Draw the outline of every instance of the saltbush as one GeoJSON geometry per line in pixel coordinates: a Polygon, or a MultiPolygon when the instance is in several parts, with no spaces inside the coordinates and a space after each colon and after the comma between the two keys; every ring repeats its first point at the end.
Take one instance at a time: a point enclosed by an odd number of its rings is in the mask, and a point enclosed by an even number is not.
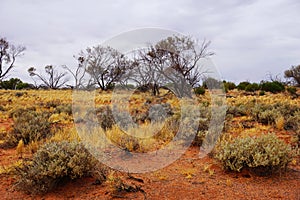
{"type": "Polygon", "coordinates": [[[12,115],[14,123],[12,127],[12,130],[7,134],[6,143],[5,141],[6,146],[11,147],[15,147],[21,139],[22,141],[23,139],[24,144],[28,144],[32,141],[38,141],[49,136],[51,136],[51,125],[48,121],[49,115],[49,113],[43,112],[38,112],[31,109],[19,109],[12,113],[12,115]]]}
{"type": "Polygon", "coordinates": [[[98,121],[100,124],[100,125],[104,130],[111,129],[112,127],[115,123],[114,117],[111,109],[110,106],[103,106],[101,107],[96,109],[96,113],[98,121]]]}
{"type": "Polygon", "coordinates": [[[215,157],[223,163],[224,168],[235,171],[239,171],[245,167],[251,169],[259,175],[267,175],[278,171],[286,168],[288,164],[292,159],[294,155],[293,150],[292,152],[291,147],[279,139],[273,134],[268,134],[258,137],[253,137],[237,138],[232,142],[224,140],[220,142],[219,146],[217,148],[215,157]]]}
{"type": "MultiPolygon", "coordinates": [[[[16,187],[26,192],[35,194],[40,193],[45,193],[51,190],[57,186],[63,181],[68,180],[79,178],[87,175],[93,171],[96,161],[88,151],[83,145],[77,142],[68,142],[65,141],[61,142],[55,142],[46,144],[39,149],[31,160],[24,163],[23,165],[16,168],[16,174],[19,178],[16,183],[16,187]]],[[[103,176],[101,177],[106,177],[104,169],[101,172],[103,176]]]]}

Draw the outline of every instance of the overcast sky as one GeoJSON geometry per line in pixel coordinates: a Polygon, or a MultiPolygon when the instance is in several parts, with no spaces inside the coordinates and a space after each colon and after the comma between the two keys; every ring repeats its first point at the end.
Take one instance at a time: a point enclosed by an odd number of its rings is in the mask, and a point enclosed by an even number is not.
{"type": "Polygon", "coordinates": [[[272,73],[274,76],[281,73],[292,65],[300,65],[300,0],[212,0],[208,1],[198,0],[110,0],[53,0],[49,1],[39,0],[0,0],[0,16],[1,22],[0,37],[5,37],[14,44],[21,44],[27,47],[25,54],[22,58],[17,60],[13,73],[10,77],[18,77],[25,81],[31,81],[26,69],[33,66],[42,71],[44,66],[50,64],[59,66],[65,64],[71,67],[76,65],[73,55],[78,54],[82,49],[99,44],[110,38],[123,32],[139,28],[152,27],[170,29],[202,40],[206,38],[212,42],[210,49],[216,53],[212,58],[219,70],[223,79],[237,82],[245,80],[254,81],[259,81],[267,78],[267,74],[272,73]]]}

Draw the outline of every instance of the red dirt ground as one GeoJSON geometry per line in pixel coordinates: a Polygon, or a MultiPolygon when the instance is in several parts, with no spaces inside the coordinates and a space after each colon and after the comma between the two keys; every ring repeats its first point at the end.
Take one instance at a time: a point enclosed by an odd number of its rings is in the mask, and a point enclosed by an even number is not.
{"type": "MultiPolygon", "coordinates": [[[[120,174],[125,181],[129,180],[131,184],[140,186],[145,192],[124,193],[118,194],[113,197],[110,186],[107,182],[101,185],[95,185],[95,179],[91,177],[68,182],[45,195],[41,196],[29,195],[14,189],[13,184],[14,180],[10,177],[2,176],[0,178],[1,183],[0,188],[1,199],[47,199],[51,200],[58,199],[112,199],[116,198],[131,199],[166,199],[261,199],[288,199],[295,200],[300,199],[300,169],[299,165],[291,165],[286,172],[280,175],[273,175],[270,177],[259,177],[245,170],[240,173],[227,172],[222,169],[217,161],[208,157],[201,159],[198,157],[199,149],[195,147],[191,147],[181,158],[169,166],[156,172],[141,174],[132,174],[132,176],[142,179],[145,183],[141,183],[131,179],[125,174],[120,174]]],[[[15,161],[18,159],[15,150],[0,150],[1,161],[0,166],[6,165],[15,161]]]]}

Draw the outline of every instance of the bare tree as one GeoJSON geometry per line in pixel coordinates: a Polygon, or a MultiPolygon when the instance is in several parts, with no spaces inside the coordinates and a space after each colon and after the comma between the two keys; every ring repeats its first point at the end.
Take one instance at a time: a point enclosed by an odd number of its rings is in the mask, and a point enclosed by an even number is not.
{"type": "Polygon", "coordinates": [[[138,55],[135,56],[134,61],[134,65],[132,68],[134,73],[130,76],[130,80],[134,81],[137,85],[138,87],[143,88],[147,90],[151,90],[153,95],[155,96],[160,94],[159,89],[163,83],[163,79],[162,74],[155,68],[159,68],[161,69],[165,68],[165,63],[160,60],[154,58],[148,53],[151,51],[151,47],[147,48],[149,49],[142,49],[138,51],[138,55]],[[156,67],[153,66],[156,65],[156,67]]]}
{"type": "Polygon", "coordinates": [[[7,76],[9,72],[14,66],[17,57],[18,57],[22,55],[26,48],[23,46],[16,46],[9,44],[9,42],[4,38],[0,38],[0,80],[1,80],[7,76]]]}
{"type": "Polygon", "coordinates": [[[46,75],[42,75],[42,74],[36,72],[36,68],[32,67],[28,69],[29,75],[33,77],[35,76],[42,81],[45,86],[51,89],[57,89],[61,87],[68,81],[65,77],[68,74],[65,72],[59,72],[56,68],[51,65],[46,65],[45,68],[46,75]]]}
{"type": "MultiPolygon", "coordinates": [[[[200,46],[197,45],[198,43],[190,37],[186,36],[182,36],[180,37],[175,35],[162,40],[154,46],[150,46],[147,51],[141,52],[139,56],[140,59],[139,62],[146,66],[146,73],[142,73],[143,79],[148,78],[150,81],[150,83],[159,88],[158,84],[162,85],[168,83],[169,87],[173,92],[180,97],[187,96],[191,96],[191,88],[197,86],[200,82],[204,75],[207,71],[201,68],[202,67],[199,63],[200,59],[209,57],[213,55],[214,53],[208,51],[209,44],[211,43],[204,40],[200,46]]],[[[154,91],[153,94],[160,93],[154,91]]]]}
{"type": "Polygon", "coordinates": [[[109,89],[114,86],[115,83],[120,80],[123,74],[125,74],[127,65],[125,56],[116,50],[110,47],[104,47],[99,45],[99,46],[88,48],[85,53],[82,53],[84,59],[86,60],[87,64],[86,72],[90,75],[93,84],[97,85],[103,90],[109,89]]]}
{"type": "Polygon", "coordinates": [[[155,50],[160,52],[161,56],[166,57],[170,60],[171,66],[174,70],[184,77],[187,82],[193,87],[200,82],[203,74],[208,72],[202,70],[199,64],[200,59],[209,57],[215,54],[207,50],[211,42],[204,40],[199,46],[197,41],[188,36],[178,36],[174,35],[174,36],[166,38],[166,39],[162,40],[155,45],[155,50]]]}
{"type": "MultiPolygon", "coordinates": [[[[74,84],[74,88],[76,89],[83,88],[84,86],[85,77],[86,71],[87,62],[85,58],[83,56],[79,55],[78,59],[77,57],[78,64],[76,70],[74,71],[68,67],[67,66],[63,66],[63,68],[70,72],[70,73],[74,79],[75,83],[74,84]]],[[[75,59],[75,56],[74,57],[75,59]]]]}
{"type": "Polygon", "coordinates": [[[295,84],[295,85],[300,86],[300,65],[296,66],[292,66],[291,69],[285,71],[284,74],[286,78],[290,78],[294,80],[295,84]]]}

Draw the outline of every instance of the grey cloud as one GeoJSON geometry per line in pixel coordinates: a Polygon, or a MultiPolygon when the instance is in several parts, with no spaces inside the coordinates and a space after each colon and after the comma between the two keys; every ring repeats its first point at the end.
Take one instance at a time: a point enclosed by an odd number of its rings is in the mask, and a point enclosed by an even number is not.
{"type": "Polygon", "coordinates": [[[150,1],[132,0],[118,0],[114,1],[106,0],[89,0],[85,1],[65,0],[44,1],[34,0],[1,0],[0,16],[2,20],[0,36],[4,36],[13,43],[26,45],[27,50],[23,58],[17,61],[17,65],[12,76],[18,76],[24,80],[31,81],[27,73],[27,68],[33,65],[41,69],[48,64],[60,65],[65,64],[72,66],[75,62],[72,56],[88,46],[99,44],[119,33],[130,30],[143,27],[157,27],[175,30],[199,39],[200,41],[205,38],[212,41],[211,49],[217,53],[213,58],[224,78],[233,81],[249,80],[258,81],[265,78],[266,73],[271,72],[275,74],[282,73],[284,69],[299,63],[300,42],[299,38],[300,32],[300,3],[296,0],[250,0],[246,1],[240,0],[215,0],[209,1],[199,0],[167,0],[163,1],[157,0],[150,1]]]}

